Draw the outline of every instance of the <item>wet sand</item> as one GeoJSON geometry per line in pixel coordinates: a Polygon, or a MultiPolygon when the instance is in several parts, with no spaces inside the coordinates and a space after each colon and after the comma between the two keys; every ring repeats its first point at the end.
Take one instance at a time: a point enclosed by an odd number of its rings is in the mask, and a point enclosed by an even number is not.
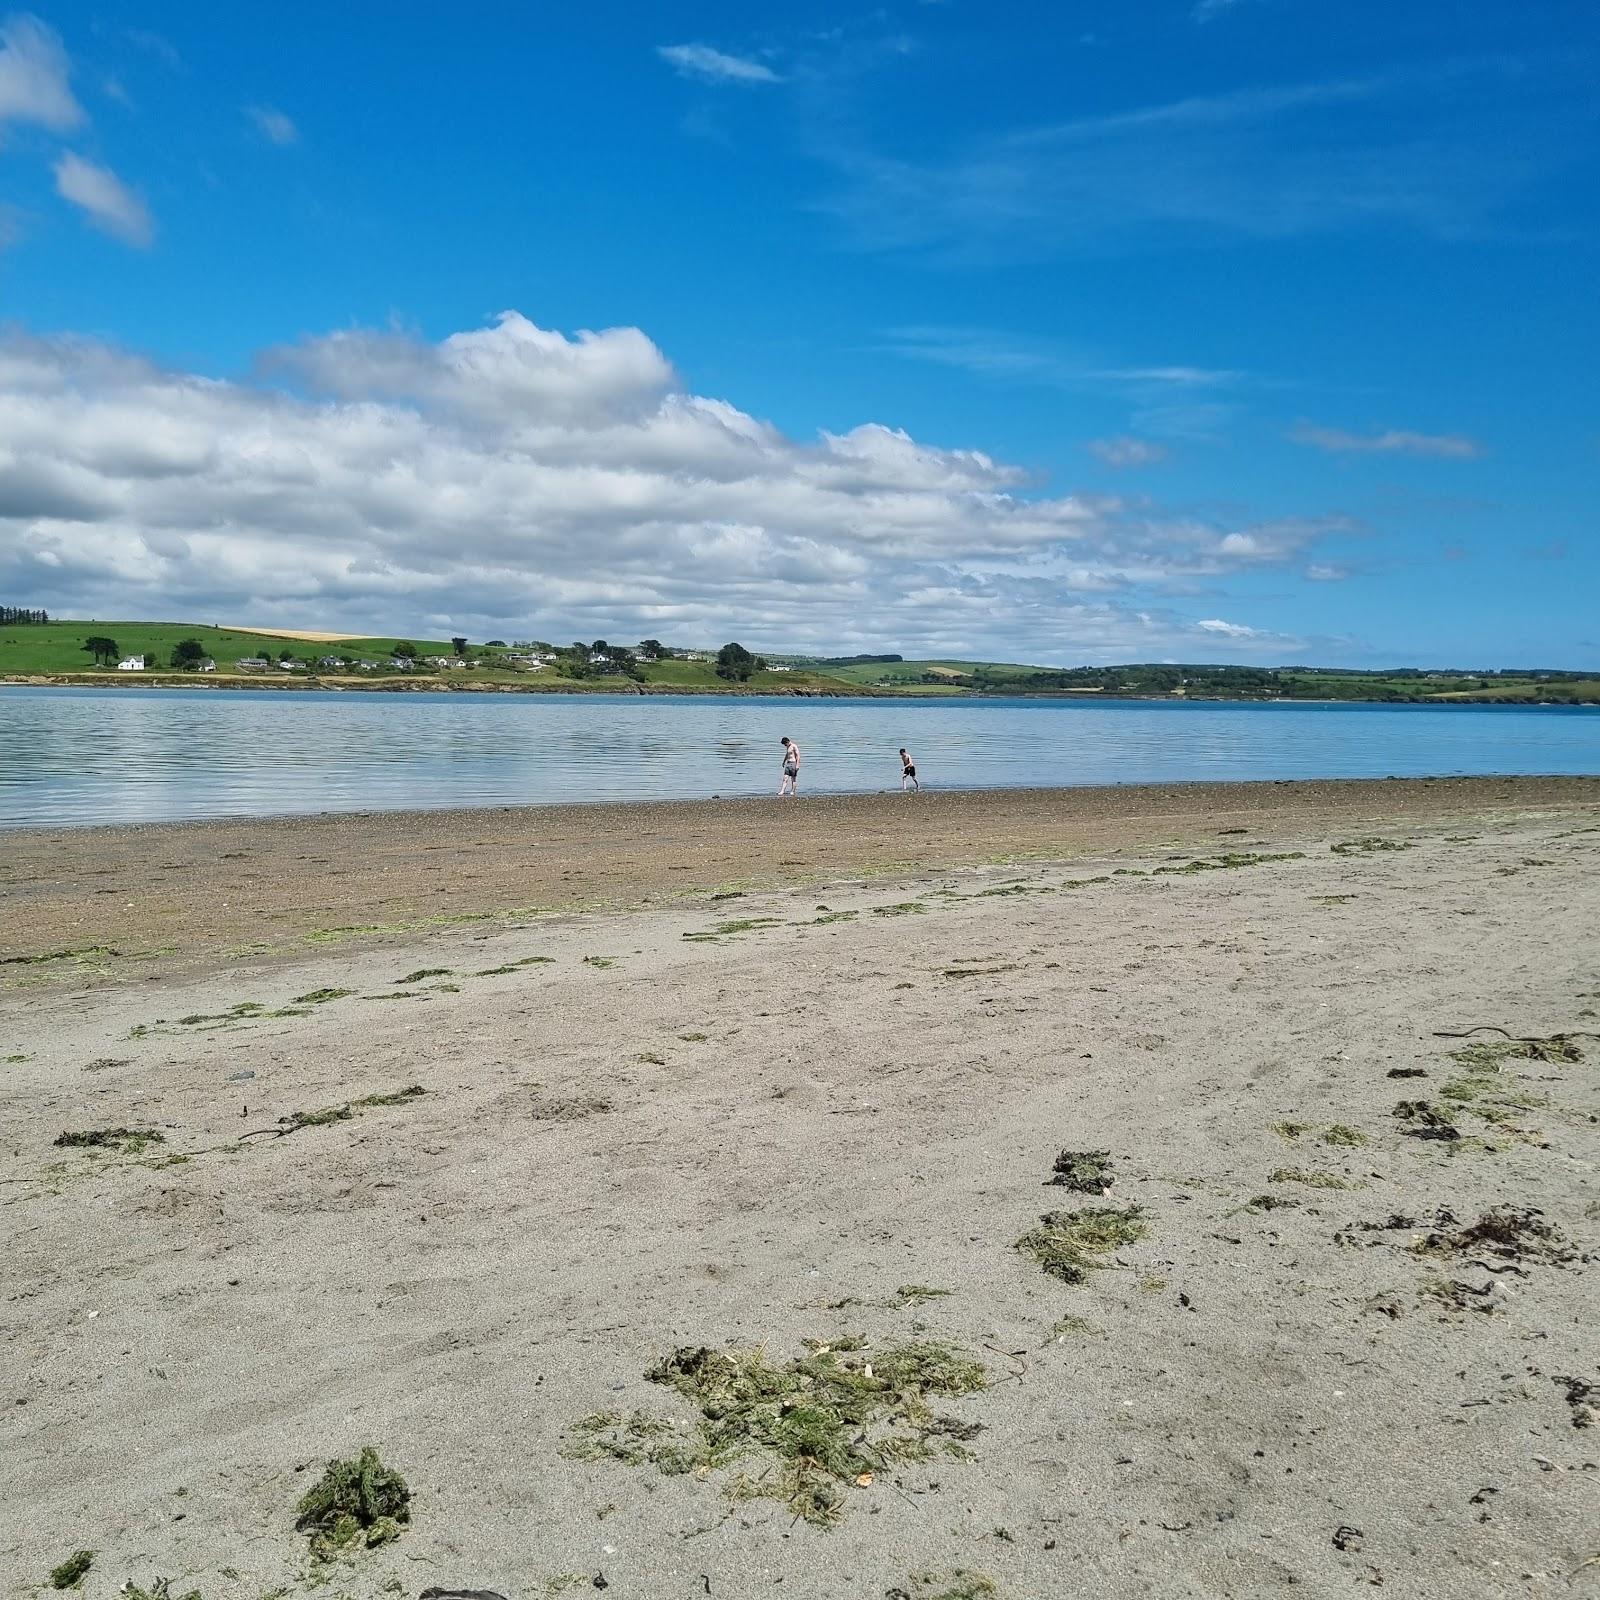
{"type": "Polygon", "coordinates": [[[1600,806],[1600,778],[1508,778],[1205,784],[804,797],[793,803],[762,799],[380,813],[87,829],[17,830],[0,837],[0,959],[96,946],[201,966],[237,949],[292,949],[329,930],[374,926],[408,933],[431,919],[511,916],[537,909],[645,905],[708,889],[805,883],[840,872],[975,864],[1016,856],[1057,857],[1159,844],[1195,846],[1298,828],[1344,828],[1539,808],[1600,806]]]}
{"type": "Polygon", "coordinates": [[[491,813],[21,835],[7,839],[6,939],[36,954],[100,941],[101,953],[0,966],[0,1220],[8,1242],[0,1330],[3,1593],[32,1594],[70,1552],[96,1550],[86,1600],[162,1576],[211,1600],[489,1588],[519,1600],[597,1589],[630,1600],[712,1597],[1207,1600],[1385,1591],[1414,1600],[1599,1595],[1600,1327],[1600,784],[1516,782],[1199,788],[491,813]],[[859,1339],[880,1367],[897,1347],[942,1340],[986,1368],[985,1388],[930,1402],[960,1433],[841,1485],[837,1526],[813,1527],[770,1496],[782,1463],[759,1453],[667,1475],[645,1460],[595,1459],[583,1418],[648,1414],[691,1453],[704,1440],[693,1400],[645,1375],[677,1349],[764,1350],[773,1363],[859,1339]],[[294,1507],[325,1461],[374,1444],[415,1495],[403,1537],[328,1568],[312,1561],[294,1507]],[[1138,1207],[1131,1235],[1074,1285],[1015,1247],[1047,1211],[1138,1207]],[[1109,1152],[1109,1194],[1046,1186],[1061,1150],[1109,1152]],[[63,1132],[159,1133],[141,1148],[57,1146],[63,1132]]]}

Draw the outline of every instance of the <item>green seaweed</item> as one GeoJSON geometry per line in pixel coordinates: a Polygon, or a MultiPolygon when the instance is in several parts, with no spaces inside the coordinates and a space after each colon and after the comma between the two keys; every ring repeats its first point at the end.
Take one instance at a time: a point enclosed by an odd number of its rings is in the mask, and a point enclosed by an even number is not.
{"type": "Polygon", "coordinates": [[[110,947],[98,946],[60,949],[41,953],[0,957],[0,966],[21,965],[38,965],[70,960],[80,963],[104,957],[121,957],[123,952],[110,947]]]}
{"type": "Polygon", "coordinates": [[[1038,1224],[1016,1241],[1015,1248],[1033,1257],[1047,1274],[1073,1286],[1085,1282],[1089,1272],[1103,1265],[1103,1257],[1144,1237],[1148,1230],[1141,1206],[1133,1205],[1123,1209],[1108,1207],[1087,1207],[1074,1212],[1058,1211],[1043,1214],[1038,1224]]]}
{"type": "MultiPolygon", "coordinates": [[[[156,1576],[148,1590],[128,1579],[119,1592],[122,1600],[203,1600],[199,1590],[188,1591],[180,1596],[172,1596],[169,1579],[156,1576]]],[[[230,1569],[224,1569],[224,1576],[229,1575],[230,1569]]],[[[231,1576],[238,1577],[236,1570],[231,1576]]]]}
{"type": "Polygon", "coordinates": [[[1293,1167],[1279,1167],[1269,1174],[1268,1181],[1272,1183],[1295,1183],[1311,1187],[1334,1190],[1344,1190],[1360,1187],[1358,1183],[1335,1174],[1318,1171],[1308,1171],[1293,1167]]]}
{"type": "Polygon", "coordinates": [[[285,1134],[309,1127],[322,1126],[354,1118],[357,1113],[372,1108],[403,1105],[429,1092],[420,1085],[413,1085],[393,1092],[371,1094],[342,1104],[313,1110],[292,1112],[278,1119],[278,1128],[266,1131],[285,1134]]]}
{"type": "Polygon", "coordinates": [[[553,964],[554,958],[542,955],[533,955],[508,963],[487,969],[482,969],[470,974],[477,977],[511,974],[525,967],[537,964],[553,964]]]}
{"type": "Polygon", "coordinates": [[[109,1149],[121,1154],[138,1155],[153,1144],[165,1142],[164,1133],[152,1128],[108,1128],[61,1133],[53,1142],[55,1146],[64,1148],[109,1149]]]}
{"type": "Polygon", "coordinates": [[[394,980],[394,984],[398,988],[410,987],[429,978],[453,976],[452,968],[423,968],[394,980]]]}
{"type": "Polygon", "coordinates": [[[303,1006],[327,1004],[349,996],[356,991],[348,989],[331,987],[314,990],[300,996],[293,997],[291,1004],[295,1006],[303,1006]]]}
{"type": "Polygon", "coordinates": [[[754,917],[724,921],[707,930],[696,932],[687,932],[682,935],[683,940],[711,942],[749,932],[759,932],[783,925],[782,919],[771,917],[754,917]]]}
{"type": "Polygon", "coordinates": [[[1077,1151],[1062,1149],[1055,1158],[1051,1177],[1046,1180],[1046,1186],[1058,1186],[1082,1193],[1103,1194],[1108,1191],[1113,1181],[1112,1159],[1109,1151],[1077,1151]]]}
{"type": "Polygon", "coordinates": [[[916,900],[872,907],[872,914],[879,916],[921,915],[926,913],[927,907],[916,900]]]}
{"type": "Polygon", "coordinates": [[[49,1578],[50,1585],[58,1590],[80,1587],[93,1564],[95,1551],[84,1549],[75,1552],[51,1571],[49,1578]]]}
{"type": "Polygon", "coordinates": [[[1153,868],[1153,874],[1191,875],[1213,870],[1234,870],[1276,862],[1303,859],[1304,852],[1265,853],[1255,852],[1229,852],[1213,858],[1198,858],[1179,865],[1166,865],[1153,868]]]}
{"type": "Polygon", "coordinates": [[[672,1389],[691,1403],[697,1414],[691,1427],[643,1412],[595,1414],[573,1425],[562,1453],[572,1459],[654,1465],[661,1473],[704,1475],[754,1457],[764,1464],[754,1476],[741,1472],[727,1487],[733,1499],[777,1498],[797,1516],[817,1526],[832,1527],[843,1515],[847,1485],[869,1486],[878,1473],[897,1463],[967,1455],[961,1443],[980,1429],[934,1412],[929,1397],[966,1395],[987,1387],[985,1366],[953,1346],[932,1342],[905,1344],[869,1355],[862,1340],[852,1338],[830,1344],[814,1341],[806,1355],[775,1364],[762,1347],[724,1351],[700,1347],[680,1347],[644,1373],[649,1381],[672,1389]]]}
{"type": "Polygon", "coordinates": [[[1368,1135],[1362,1131],[1341,1123],[1335,1123],[1328,1126],[1320,1136],[1322,1142],[1327,1145],[1350,1147],[1365,1145],[1368,1141],[1368,1135]]]}
{"type": "Polygon", "coordinates": [[[309,1535],[313,1557],[327,1560],[350,1551],[379,1546],[398,1538],[410,1521],[410,1492],[401,1474],[383,1465],[375,1449],[366,1446],[355,1459],[329,1461],[322,1478],[302,1497],[297,1508],[296,1529],[309,1535]]]}
{"type": "Polygon", "coordinates": [[[1398,841],[1374,836],[1337,842],[1330,845],[1331,852],[1337,855],[1346,855],[1393,851],[1403,851],[1413,848],[1413,843],[1406,841],[1398,841]]]}

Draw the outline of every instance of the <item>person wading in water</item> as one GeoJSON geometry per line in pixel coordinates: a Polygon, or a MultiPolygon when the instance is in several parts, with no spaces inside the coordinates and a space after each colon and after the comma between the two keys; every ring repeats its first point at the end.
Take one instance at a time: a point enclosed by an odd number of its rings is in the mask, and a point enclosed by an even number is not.
{"type": "Polygon", "coordinates": [[[797,796],[797,786],[801,757],[799,746],[787,736],[783,736],[781,740],[784,751],[778,796],[797,796]]]}
{"type": "Polygon", "coordinates": [[[913,792],[920,790],[914,758],[902,746],[898,752],[902,763],[902,792],[906,792],[908,785],[913,792]]]}

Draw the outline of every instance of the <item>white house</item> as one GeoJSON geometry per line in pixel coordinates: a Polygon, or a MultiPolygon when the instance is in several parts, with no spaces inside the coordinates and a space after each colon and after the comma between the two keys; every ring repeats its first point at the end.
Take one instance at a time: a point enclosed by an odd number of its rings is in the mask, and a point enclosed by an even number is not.
{"type": "Polygon", "coordinates": [[[217,669],[217,665],[214,659],[209,657],[203,657],[196,663],[196,670],[202,673],[214,673],[217,669]]]}
{"type": "Polygon", "coordinates": [[[250,672],[263,671],[269,666],[269,662],[264,658],[260,657],[239,658],[235,663],[236,670],[243,672],[250,672]]]}
{"type": "Polygon", "coordinates": [[[132,655],[122,659],[117,665],[116,671],[141,671],[145,669],[146,658],[142,655],[132,655]]]}

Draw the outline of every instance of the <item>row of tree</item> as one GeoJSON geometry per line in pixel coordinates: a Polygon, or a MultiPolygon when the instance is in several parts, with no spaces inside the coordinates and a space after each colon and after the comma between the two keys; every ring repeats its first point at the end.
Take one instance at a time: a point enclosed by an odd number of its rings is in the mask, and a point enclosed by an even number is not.
{"type": "Polygon", "coordinates": [[[51,620],[45,610],[0,605],[0,625],[17,625],[46,624],[51,620]]]}

